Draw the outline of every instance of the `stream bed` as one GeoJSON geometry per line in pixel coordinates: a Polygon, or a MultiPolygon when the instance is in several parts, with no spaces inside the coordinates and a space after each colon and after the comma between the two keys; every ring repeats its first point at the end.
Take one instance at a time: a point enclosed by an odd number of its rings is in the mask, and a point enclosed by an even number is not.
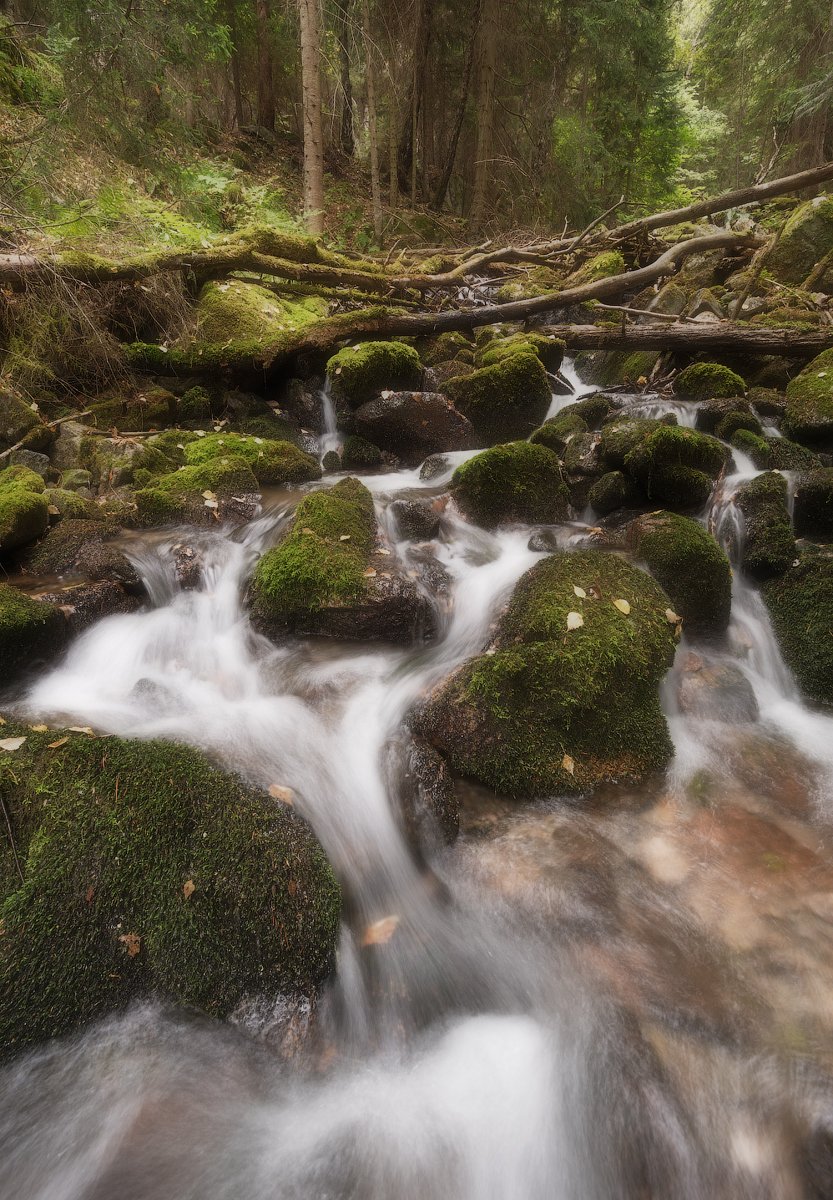
{"type": "MultiPolygon", "coordinates": [[[[315,1008],[283,997],[254,997],[224,1026],[153,1006],[139,1007],[17,1061],[0,1074],[0,1197],[17,1200],[763,1200],[820,1200],[833,1192],[833,720],[804,706],[784,665],[760,597],[736,569],[729,636],[718,650],[682,641],[662,692],[676,753],[666,776],[636,789],[610,787],[586,800],[517,803],[461,781],[461,836],[454,846],[417,859],[403,834],[397,793],[405,717],[415,702],[487,641],[490,626],[521,575],[538,560],[527,527],[487,533],[446,509],[441,536],[427,548],[451,579],[451,596],[434,596],[441,632],[431,644],[407,649],[296,639],[277,648],[250,628],[244,605],[245,586],[259,554],[276,541],[292,510],[292,496],[275,493],[248,526],[187,534],[204,561],[199,589],[179,590],[171,551],[179,535],[136,540],[128,549],[152,600],[143,612],[104,619],[77,640],[62,663],[35,681],[18,706],[25,719],[68,723],[132,737],[164,737],[192,744],[257,784],[289,786],[343,883],[345,906],[337,973],[315,1008]],[[683,709],[678,700],[685,677],[725,663],[742,672],[755,713],[683,709]]],[[[445,473],[423,482],[418,469],[364,476],[393,553],[407,564],[413,544],[398,541],[386,509],[398,497],[442,495],[459,453],[445,473]]],[[[735,467],[703,515],[736,560],[743,527],[731,495],[755,469],[735,451],[735,467]]],[[[592,527],[572,522],[554,531],[563,549],[594,544],[592,527]]],[[[631,402],[640,415],[656,415],[662,404],[640,395],[631,402]]],[[[321,449],[338,444],[331,420],[321,449]]]]}

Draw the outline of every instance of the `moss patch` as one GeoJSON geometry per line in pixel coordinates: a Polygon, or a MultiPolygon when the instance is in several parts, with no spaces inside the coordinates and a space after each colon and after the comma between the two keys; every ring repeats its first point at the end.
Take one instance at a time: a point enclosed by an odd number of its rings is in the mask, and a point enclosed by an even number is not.
{"type": "Polygon", "coordinates": [[[833,704],[833,567],[833,558],[824,552],[802,555],[798,566],[789,568],[781,577],[766,584],[763,593],[783,655],[805,696],[813,702],[828,706],[833,704]]]}
{"type": "Polygon", "coordinates": [[[828,350],[819,355],[794,379],[787,386],[787,400],[783,430],[792,438],[800,442],[810,444],[829,444],[833,442],[833,350],[828,350]]]}
{"type": "MultiPolygon", "coordinates": [[[[5,687],[22,671],[40,660],[52,657],[63,647],[67,636],[66,622],[58,611],[48,604],[34,600],[6,584],[0,584],[0,688],[5,687]]],[[[7,736],[6,726],[2,726],[3,737],[7,736]]]]}
{"type": "Polygon", "coordinates": [[[40,476],[24,467],[12,466],[0,472],[0,553],[26,544],[41,535],[47,528],[49,517],[47,500],[44,494],[45,484],[40,476]]]}
{"type": "Polygon", "coordinates": [[[342,448],[340,465],[346,470],[371,470],[381,465],[383,461],[382,451],[376,445],[364,438],[355,435],[351,435],[346,438],[342,448]]]}
{"type": "Polygon", "coordinates": [[[327,317],[327,302],[317,297],[306,297],[299,299],[286,299],[259,285],[232,279],[221,282],[209,282],[202,288],[197,305],[197,340],[220,346],[230,343],[267,343],[278,339],[289,330],[297,330],[327,317]]]}
{"type": "Polygon", "coordinates": [[[742,562],[743,568],[756,579],[766,579],[786,571],[796,556],[795,540],[787,508],[787,484],[783,476],[775,472],[766,472],[740,487],[735,498],[736,505],[744,516],[746,528],[742,562]]]}
{"type": "Polygon", "coordinates": [[[715,438],[688,428],[673,426],[660,426],[627,454],[624,463],[626,472],[638,482],[650,499],[659,500],[673,508],[692,508],[701,506],[708,499],[713,481],[726,464],[730,453],[727,447],[715,438]]]}
{"type": "Polygon", "coordinates": [[[693,364],[681,372],[674,382],[674,393],[687,399],[696,400],[715,399],[746,395],[746,383],[740,376],[721,364],[708,362],[693,364]]]}
{"type": "Polygon", "coordinates": [[[799,284],[803,282],[817,263],[833,248],[833,197],[823,195],[814,198],[798,206],[786,223],[778,245],[770,252],[766,268],[778,279],[788,283],[799,284]]]}
{"type": "Polygon", "coordinates": [[[637,557],[644,561],[671,599],[676,612],[683,618],[685,630],[694,634],[712,635],[722,633],[728,627],[731,605],[731,570],[728,558],[712,536],[697,522],[673,513],[659,512],[640,517],[628,527],[628,541],[637,557]]]}
{"type": "Polygon", "coordinates": [[[625,261],[621,251],[611,250],[602,252],[592,257],[568,278],[567,283],[570,287],[592,282],[624,273],[626,269],[625,261]]]}
{"type": "Polygon", "coordinates": [[[376,396],[381,390],[402,391],[418,390],[421,384],[422,368],[418,354],[414,348],[398,341],[376,342],[371,341],[343,349],[329,359],[327,366],[327,374],[334,398],[356,408],[376,396]]]}
{"type": "Polygon", "coordinates": [[[258,482],[263,484],[300,483],[321,479],[321,470],[317,461],[291,443],[231,433],[209,435],[190,442],[184,449],[185,463],[190,466],[200,465],[221,460],[232,456],[247,463],[258,482]]]}
{"type": "Polygon", "coordinates": [[[551,392],[545,368],[537,355],[527,349],[519,349],[493,366],[484,367],[466,376],[453,377],[444,384],[443,390],[457,410],[470,420],[477,436],[487,445],[529,435],[544,418],[551,402],[551,392]]]}
{"type": "Polygon", "coordinates": [[[311,987],[324,976],[332,963],[339,918],[339,891],[327,862],[305,823],[290,810],[212,766],[196,751],[160,742],[135,742],[5,727],[27,737],[23,747],[13,754],[0,752],[0,790],[12,821],[24,867],[24,883],[17,879],[7,851],[2,862],[6,897],[2,912],[4,935],[0,943],[0,1036],[8,1051],[64,1033],[143,996],[156,995],[222,1018],[247,994],[311,987]],[[61,747],[48,747],[64,736],[61,747]]]}
{"type": "Polygon", "coordinates": [[[672,749],[658,697],[658,682],[673,657],[674,635],[665,615],[670,600],[650,577],[614,555],[586,551],[555,555],[538,564],[522,578],[498,629],[494,651],[467,664],[434,694],[416,720],[420,732],[446,755],[455,770],[513,797],[584,792],[607,780],[636,780],[668,763],[672,749]],[[583,619],[581,627],[568,630],[568,614],[577,611],[583,619]],[[627,601],[631,610],[625,615],[612,601],[627,601]],[[575,586],[585,590],[586,599],[576,597],[575,586]]]}
{"type": "Polygon", "coordinates": [[[452,478],[452,491],[457,504],[470,519],[487,528],[493,528],[502,522],[553,523],[566,519],[568,496],[557,455],[544,446],[523,442],[516,442],[494,447],[466,461],[457,468],[452,478]]]}
{"type": "Polygon", "coordinates": [[[595,512],[602,516],[607,515],[619,508],[631,506],[639,503],[644,498],[640,489],[630,478],[620,471],[606,472],[595,482],[588,493],[588,502],[595,512]]]}
{"type": "Polygon", "coordinates": [[[553,372],[558,370],[561,365],[565,349],[564,341],[532,331],[515,334],[489,342],[478,358],[478,367],[485,367],[495,365],[518,351],[528,352],[537,355],[548,371],[553,372]]]}
{"type": "Polygon", "coordinates": [[[158,525],[191,518],[205,510],[203,491],[213,492],[215,497],[257,493],[259,489],[256,478],[244,459],[229,455],[203,463],[182,468],[154,479],[151,486],[139,490],[135,494],[139,523],[145,525],[158,525]]]}

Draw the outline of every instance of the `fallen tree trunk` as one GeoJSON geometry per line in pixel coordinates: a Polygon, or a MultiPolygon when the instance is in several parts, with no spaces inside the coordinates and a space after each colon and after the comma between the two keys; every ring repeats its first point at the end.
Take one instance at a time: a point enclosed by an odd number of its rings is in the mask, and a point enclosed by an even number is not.
{"type": "Polygon", "coordinates": [[[825,330],[802,332],[792,329],[779,329],[753,326],[726,321],[715,323],[690,323],[667,326],[627,325],[623,326],[551,325],[543,327],[543,332],[563,340],[570,350],[671,350],[695,354],[704,351],[740,351],[745,353],[810,359],[833,345],[833,324],[825,330]]]}
{"type": "Polygon", "coordinates": [[[675,272],[683,260],[691,254],[715,249],[732,250],[753,249],[760,245],[760,240],[750,235],[720,233],[686,241],[672,247],[652,263],[629,272],[528,299],[464,310],[456,309],[439,312],[393,312],[382,306],[338,315],[282,336],[280,340],[253,350],[250,344],[244,347],[195,345],[191,348],[165,350],[154,345],[137,344],[129,349],[131,365],[136,369],[160,373],[201,374],[222,369],[245,373],[268,372],[300,354],[329,352],[345,341],[366,337],[429,336],[448,331],[468,330],[487,325],[521,321],[538,314],[561,309],[594,300],[616,299],[635,293],[675,272]]]}

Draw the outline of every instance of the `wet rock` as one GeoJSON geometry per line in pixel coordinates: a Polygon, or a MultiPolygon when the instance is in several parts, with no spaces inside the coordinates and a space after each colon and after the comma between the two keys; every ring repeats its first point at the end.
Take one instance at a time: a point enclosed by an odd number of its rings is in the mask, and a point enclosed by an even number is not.
{"type": "Polygon", "coordinates": [[[528,350],[519,349],[493,365],[482,368],[467,376],[450,379],[443,389],[457,411],[467,417],[474,429],[477,444],[491,445],[517,438],[527,438],[543,420],[551,402],[550,385],[545,367],[537,355],[528,350]]]}
{"type": "Polygon", "coordinates": [[[677,695],[681,711],[689,716],[734,724],[753,722],[758,719],[758,706],[752,686],[741,669],[733,665],[719,662],[711,663],[692,653],[683,660],[677,695]]]}
{"type": "Polygon", "coordinates": [[[375,469],[383,464],[383,454],[379,447],[357,435],[350,435],[345,439],[341,454],[341,467],[346,470],[355,470],[362,471],[375,469]]]}
{"type": "Polygon", "coordinates": [[[457,839],[459,828],[459,807],[450,770],[441,755],[426,742],[420,739],[414,739],[406,752],[401,794],[403,816],[409,841],[422,850],[431,851],[441,843],[450,844],[457,839]]]}
{"type": "Polygon", "coordinates": [[[113,580],[133,592],[142,592],[142,586],[139,576],[119,545],[113,541],[119,531],[99,521],[66,519],[50,531],[26,558],[26,568],[36,575],[81,575],[93,580],[113,580]]]}
{"type": "Polygon", "coordinates": [[[8,465],[23,467],[39,475],[42,479],[46,480],[49,474],[51,466],[50,460],[48,455],[28,449],[20,449],[13,452],[8,459],[8,465]]]}
{"type": "Polygon", "coordinates": [[[178,585],[183,590],[193,590],[199,587],[203,576],[204,556],[198,548],[184,544],[177,544],[172,547],[175,573],[178,585]]]}
{"type": "Polygon", "coordinates": [[[643,494],[635,482],[621,471],[612,471],[604,474],[594,482],[588,493],[588,502],[597,514],[603,516],[608,515],[618,509],[638,505],[643,498],[643,494]]]}
{"type": "MultiPolygon", "coordinates": [[[[751,423],[745,426],[736,424],[736,428],[748,428],[756,432],[761,433],[760,422],[755,419],[750,403],[742,396],[731,396],[724,398],[715,398],[707,399],[697,406],[695,421],[695,426],[698,431],[709,433],[715,433],[726,418],[733,415],[749,417],[751,423]]],[[[727,441],[731,435],[718,434],[718,436],[725,436],[727,441]]]]}
{"type": "Polygon", "coordinates": [[[66,619],[71,634],[77,635],[98,621],[111,615],[135,612],[140,608],[141,602],[137,596],[128,594],[120,584],[112,580],[103,580],[96,582],[83,584],[60,590],[40,594],[39,599],[55,606],[66,619]]]}
{"type": "Polygon", "coordinates": [[[783,476],[775,472],[767,472],[742,485],[735,494],[735,504],[743,515],[745,523],[741,560],[744,570],[758,580],[764,580],[783,573],[789,568],[796,555],[795,540],[787,508],[787,484],[783,476]]]}
{"type": "Polygon", "coordinates": [[[748,398],[756,413],[766,417],[782,417],[785,413],[787,401],[784,392],[771,387],[757,386],[749,389],[748,398]]]}
{"type": "Polygon", "coordinates": [[[336,451],[332,450],[324,454],[322,461],[322,469],[328,473],[336,473],[340,471],[342,467],[341,459],[339,455],[336,451]]]}
{"type": "Polygon", "coordinates": [[[764,586],[763,593],[782,652],[804,695],[813,702],[825,705],[833,705],[833,638],[829,635],[833,625],[833,556],[816,550],[802,555],[797,566],[789,567],[780,578],[773,579],[764,586]]]}
{"type": "Polygon", "coordinates": [[[437,363],[430,367],[426,373],[429,387],[433,390],[441,391],[450,379],[472,375],[476,369],[472,363],[455,359],[437,363]]]}
{"type": "Polygon", "coordinates": [[[445,455],[439,454],[435,454],[427,457],[422,465],[420,472],[420,479],[425,482],[429,482],[440,477],[448,471],[450,467],[450,461],[445,455]]]}
{"type": "Polygon", "coordinates": [[[562,458],[564,470],[570,475],[599,477],[605,471],[599,452],[599,438],[596,434],[589,432],[581,434],[577,434],[570,439],[565,447],[562,458]]]}
{"type": "Polygon", "coordinates": [[[454,770],[512,797],[583,793],[606,781],[640,779],[668,763],[672,750],[658,695],[659,682],[674,654],[674,633],[666,616],[669,599],[651,578],[615,555],[590,550],[546,557],[523,576],[497,628],[494,642],[483,655],[465,664],[435,690],[414,715],[412,727],[446,757],[454,770]]]}
{"type": "Polygon", "coordinates": [[[470,421],[457,410],[446,397],[439,393],[417,392],[390,392],[382,395],[358,408],[354,415],[354,426],[356,433],[377,445],[400,456],[404,462],[415,465],[434,452],[468,449],[475,445],[474,434],[470,421]]]}
{"type": "MultiPolygon", "coordinates": [[[[409,554],[409,560],[416,567],[416,576],[430,595],[441,602],[441,608],[446,606],[451,597],[453,589],[453,579],[447,569],[442,565],[429,548],[412,548],[409,554]]],[[[410,578],[411,572],[407,571],[410,578]]]]}
{"type": "Polygon", "coordinates": [[[710,496],[714,480],[724,469],[730,456],[728,448],[715,438],[688,428],[663,426],[651,433],[625,455],[624,468],[627,474],[638,483],[650,500],[662,502],[667,508],[688,510],[702,507],[710,496]]]}
{"type": "Polygon", "coordinates": [[[394,518],[401,538],[416,541],[429,540],[435,537],[439,530],[441,521],[440,513],[428,502],[402,499],[393,502],[389,509],[394,518]]]}
{"type": "Polygon", "coordinates": [[[0,583],[0,688],[5,688],[24,672],[54,658],[65,646],[68,634],[67,623],[59,611],[50,603],[32,598],[4,583],[0,583]]]}
{"type": "Polygon", "coordinates": [[[552,529],[543,528],[533,532],[528,541],[528,550],[538,553],[553,553],[562,548],[559,544],[558,533],[552,529]]]}
{"type": "Polygon", "coordinates": [[[794,523],[795,531],[798,536],[812,536],[829,537],[833,532],[833,468],[824,468],[802,475],[797,482],[794,499],[794,523]]]}

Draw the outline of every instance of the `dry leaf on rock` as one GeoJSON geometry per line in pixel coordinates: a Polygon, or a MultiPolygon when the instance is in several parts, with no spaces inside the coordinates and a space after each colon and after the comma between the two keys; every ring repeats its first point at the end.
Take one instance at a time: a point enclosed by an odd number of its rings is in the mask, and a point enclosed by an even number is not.
{"type": "Polygon", "coordinates": [[[128,957],[133,958],[137,956],[140,952],[141,946],[141,936],[134,933],[129,933],[119,936],[118,940],[123,944],[128,957]]]}
{"type": "Polygon", "coordinates": [[[584,617],[579,613],[574,611],[567,614],[567,630],[576,630],[584,625],[584,617]]]}
{"type": "Polygon", "coordinates": [[[565,754],[563,757],[561,767],[571,775],[574,775],[575,771],[575,762],[569,755],[565,754]]]}
{"type": "Polygon", "coordinates": [[[587,593],[583,588],[574,585],[573,589],[574,593],[578,598],[583,599],[587,598],[587,593]]]}
{"type": "Polygon", "coordinates": [[[631,605],[626,599],[617,599],[612,602],[616,608],[625,615],[631,614],[631,605]]]}
{"type": "Polygon", "coordinates": [[[49,744],[47,748],[54,749],[59,748],[64,745],[69,741],[68,737],[63,737],[49,744]]]}
{"type": "Polygon", "coordinates": [[[383,945],[389,942],[400,922],[400,916],[392,915],[377,921],[366,927],[362,939],[362,946],[383,945]]]}
{"type": "Polygon", "coordinates": [[[268,791],[271,796],[289,805],[293,805],[293,792],[291,788],[275,784],[269,786],[268,791]]]}
{"type": "Polygon", "coordinates": [[[188,879],[183,885],[182,891],[185,899],[188,900],[197,888],[192,879],[188,879]]]}
{"type": "Polygon", "coordinates": [[[26,742],[26,736],[9,738],[0,740],[0,749],[10,752],[16,751],[26,742]]]}

